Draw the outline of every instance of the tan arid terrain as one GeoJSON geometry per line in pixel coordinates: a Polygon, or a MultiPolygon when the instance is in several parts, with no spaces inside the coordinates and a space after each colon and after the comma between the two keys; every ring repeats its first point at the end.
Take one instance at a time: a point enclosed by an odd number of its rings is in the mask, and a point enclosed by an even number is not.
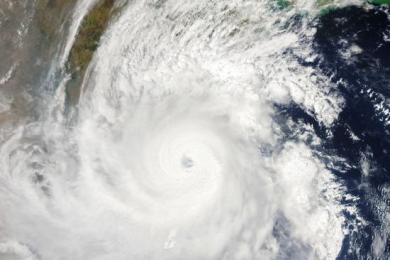
{"type": "MultiPolygon", "coordinates": [[[[28,0],[16,1],[9,0],[0,2],[0,51],[0,100],[0,125],[4,126],[26,118],[35,118],[35,112],[29,109],[33,102],[37,102],[35,91],[40,90],[39,77],[47,75],[51,66],[52,61],[56,53],[62,52],[64,45],[62,41],[66,36],[72,19],[72,12],[76,4],[76,0],[28,0]]],[[[67,86],[67,103],[73,105],[78,101],[79,94],[82,78],[95,50],[98,45],[99,40],[107,25],[113,10],[115,0],[99,0],[92,9],[83,19],[65,65],[61,70],[72,74],[72,79],[67,86]]]]}

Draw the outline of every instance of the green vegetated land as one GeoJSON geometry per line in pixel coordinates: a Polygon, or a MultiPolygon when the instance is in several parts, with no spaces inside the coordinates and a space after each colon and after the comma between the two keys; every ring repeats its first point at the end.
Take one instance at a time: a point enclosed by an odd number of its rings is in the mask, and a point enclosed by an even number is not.
{"type": "Polygon", "coordinates": [[[102,0],[90,11],[88,15],[84,18],[69,56],[69,68],[72,72],[79,71],[81,72],[85,70],[92,58],[94,52],[97,48],[101,37],[107,27],[110,18],[112,14],[115,0],[102,0]]]}
{"type": "Polygon", "coordinates": [[[370,4],[377,5],[388,5],[390,4],[390,0],[370,0],[368,1],[370,4]]]}
{"type": "Polygon", "coordinates": [[[73,46],[70,52],[67,64],[67,69],[72,75],[72,80],[67,85],[67,101],[68,105],[73,105],[77,104],[79,98],[81,85],[85,71],[90,63],[94,53],[98,46],[102,35],[105,31],[108,25],[110,19],[115,11],[115,0],[100,0],[92,10],[87,14],[83,20],[73,46]]]}
{"type": "MultiPolygon", "coordinates": [[[[78,101],[83,77],[96,49],[97,49],[102,35],[105,31],[118,5],[115,5],[116,0],[98,0],[97,4],[93,7],[85,17],[82,22],[66,63],[66,71],[71,74],[71,79],[67,84],[67,105],[75,105],[78,101]]],[[[62,31],[70,25],[71,16],[77,0],[38,0],[36,3],[36,9],[35,20],[42,39],[39,49],[46,49],[52,52],[55,48],[45,46],[57,45],[61,39],[62,31]]],[[[45,58],[48,55],[44,54],[45,58]]]]}
{"type": "MultiPolygon", "coordinates": [[[[70,52],[67,64],[67,69],[72,75],[72,79],[67,86],[67,103],[72,105],[77,103],[80,93],[80,89],[84,74],[91,60],[96,49],[97,49],[102,35],[105,31],[111,18],[116,11],[115,4],[115,0],[100,0],[83,20],[74,44],[70,52]]],[[[39,7],[41,11],[45,11],[40,18],[40,30],[49,37],[54,37],[57,31],[54,24],[68,8],[72,8],[74,0],[39,0],[39,7]]],[[[333,9],[331,6],[327,6],[332,3],[332,0],[317,0],[317,6],[326,6],[321,13],[325,14],[333,9]]],[[[280,9],[284,9],[288,7],[292,4],[292,0],[276,0],[280,9]]],[[[390,0],[368,0],[368,2],[374,5],[389,5],[390,0]]]]}

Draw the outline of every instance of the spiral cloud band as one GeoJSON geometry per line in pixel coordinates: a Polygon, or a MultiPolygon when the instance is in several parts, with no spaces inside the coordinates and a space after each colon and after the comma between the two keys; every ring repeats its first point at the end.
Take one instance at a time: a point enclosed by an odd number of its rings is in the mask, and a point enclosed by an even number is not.
{"type": "MultiPolygon", "coordinates": [[[[327,78],[314,74],[312,69],[298,65],[295,54],[309,58],[312,54],[309,40],[315,31],[305,19],[296,27],[289,26],[288,19],[295,15],[296,10],[273,10],[267,1],[129,1],[114,18],[103,36],[84,80],[76,117],[67,124],[61,110],[65,84],[64,80],[50,100],[54,105],[52,112],[39,121],[22,125],[1,146],[1,161],[0,180],[0,255],[5,258],[83,259],[221,259],[336,258],[342,245],[345,223],[342,211],[356,211],[339,202],[345,197],[343,186],[338,183],[314,148],[320,146],[320,141],[310,126],[279,117],[273,104],[284,106],[298,104],[325,125],[331,125],[340,112],[343,100],[330,94],[327,78]]],[[[314,11],[304,1],[297,1],[296,9],[314,11]]]]}

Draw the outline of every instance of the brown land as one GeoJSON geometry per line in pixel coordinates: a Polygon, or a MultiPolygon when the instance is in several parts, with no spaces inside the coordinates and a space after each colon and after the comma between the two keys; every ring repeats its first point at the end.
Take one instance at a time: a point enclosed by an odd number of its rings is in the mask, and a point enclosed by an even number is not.
{"type": "Polygon", "coordinates": [[[116,0],[100,0],[97,4],[88,14],[85,18],[84,18],[74,44],[70,52],[67,64],[67,69],[72,75],[72,79],[67,86],[67,102],[69,106],[77,104],[79,98],[81,86],[85,72],[92,58],[95,51],[98,47],[102,34],[104,33],[113,14],[116,10],[114,5],[116,0]]]}

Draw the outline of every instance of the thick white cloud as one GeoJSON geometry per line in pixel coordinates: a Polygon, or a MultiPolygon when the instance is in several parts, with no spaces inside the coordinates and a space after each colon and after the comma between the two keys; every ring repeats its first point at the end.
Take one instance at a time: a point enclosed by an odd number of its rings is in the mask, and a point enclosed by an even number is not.
{"type": "MultiPolygon", "coordinates": [[[[290,12],[275,14],[264,1],[232,1],[212,3],[205,1],[166,1],[161,6],[147,0],[130,3],[106,33],[87,73],[79,106],[79,117],[70,128],[53,119],[22,127],[0,149],[3,168],[0,172],[0,255],[26,258],[335,258],[340,250],[344,222],[340,200],[344,190],[303,140],[305,135],[300,135],[299,140],[288,140],[275,119],[272,103],[285,105],[294,101],[326,125],[331,125],[338,115],[343,101],[328,94],[325,78],[319,83],[312,76],[312,70],[298,65],[283,53],[288,47],[309,54],[309,46],[300,42],[300,33],[313,34],[307,27],[297,32],[283,28],[290,12]],[[264,147],[269,147],[268,152],[261,153],[264,147]]],[[[305,130],[313,138],[314,132],[305,130]]]]}

